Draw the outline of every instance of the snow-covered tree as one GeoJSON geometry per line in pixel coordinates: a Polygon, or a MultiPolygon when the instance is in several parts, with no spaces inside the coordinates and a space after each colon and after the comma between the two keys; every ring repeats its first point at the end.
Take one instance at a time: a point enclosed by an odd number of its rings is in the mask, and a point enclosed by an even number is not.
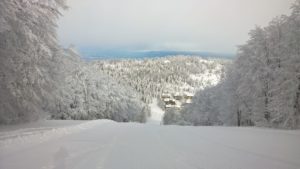
{"type": "Polygon", "coordinates": [[[188,122],[193,125],[197,126],[200,125],[204,126],[211,125],[219,125],[220,123],[219,119],[217,118],[219,117],[218,96],[217,92],[218,92],[217,87],[210,87],[212,88],[208,88],[201,92],[196,93],[196,94],[193,99],[193,103],[190,104],[184,107],[181,111],[181,116],[183,117],[184,121],[188,122]]]}
{"type": "Polygon", "coordinates": [[[53,92],[57,85],[58,72],[56,72],[58,64],[60,50],[56,40],[56,21],[60,13],[59,9],[65,9],[66,7],[63,0],[38,0],[1,0],[0,5],[0,123],[12,123],[36,119],[43,115],[44,110],[51,108],[51,101],[54,97],[53,92]]]}
{"type": "Polygon", "coordinates": [[[215,125],[212,121],[213,118],[225,125],[238,125],[247,126],[251,125],[269,127],[294,129],[300,127],[300,91],[299,93],[300,85],[300,0],[296,0],[292,7],[292,13],[288,16],[284,15],[276,18],[265,28],[257,27],[249,33],[250,38],[247,43],[239,47],[237,57],[227,70],[226,75],[219,85],[211,89],[206,89],[196,94],[192,104],[182,110],[181,115],[185,121],[190,122],[195,125],[215,125]]]}
{"type": "Polygon", "coordinates": [[[297,94],[299,85],[298,79],[300,66],[299,62],[300,56],[299,49],[300,43],[299,24],[300,24],[299,13],[300,1],[297,0],[292,7],[292,14],[289,16],[283,16],[275,18],[266,28],[258,28],[250,32],[250,39],[245,45],[241,46],[238,57],[235,64],[238,69],[236,71],[240,73],[242,79],[238,85],[238,94],[239,98],[244,98],[246,107],[248,107],[241,114],[249,113],[251,117],[250,120],[259,126],[264,126],[286,128],[294,128],[299,127],[299,110],[297,110],[298,102],[297,94]]]}
{"type": "Polygon", "coordinates": [[[142,94],[142,100],[146,103],[150,103],[153,97],[160,97],[162,93],[173,93],[180,92],[178,93],[187,92],[192,93],[203,88],[214,85],[220,80],[224,72],[224,67],[228,62],[227,60],[215,59],[205,59],[195,56],[171,56],[163,58],[148,59],[142,60],[117,60],[95,61],[94,63],[102,73],[107,74],[118,81],[122,84],[131,86],[133,88],[138,92],[142,94]]]}
{"type": "Polygon", "coordinates": [[[79,120],[102,119],[110,119],[121,122],[135,121],[140,122],[145,122],[150,111],[147,105],[141,101],[141,97],[138,93],[128,86],[118,84],[115,80],[108,76],[99,72],[93,64],[81,61],[79,55],[74,49],[70,48],[70,49],[65,50],[63,60],[65,67],[62,71],[66,73],[65,86],[61,90],[60,97],[57,97],[56,104],[56,111],[52,113],[52,118],[57,119],[75,119],[79,120]]]}
{"type": "Polygon", "coordinates": [[[185,121],[184,120],[180,114],[179,110],[175,108],[169,108],[171,109],[167,109],[164,115],[163,120],[163,124],[166,125],[190,125],[190,123],[188,123],[185,121]]]}
{"type": "Polygon", "coordinates": [[[64,0],[2,0],[0,3],[0,124],[5,124],[30,121],[49,116],[56,119],[97,119],[106,118],[118,121],[132,121],[145,122],[146,118],[149,113],[149,108],[140,100],[141,96],[128,86],[118,84],[117,82],[108,76],[103,74],[95,69],[92,64],[84,63],[73,49],[63,50],[58,44],[56,38],[56,21],[60,14],[60,9],[65,9],[66,7],[64,0]]]}

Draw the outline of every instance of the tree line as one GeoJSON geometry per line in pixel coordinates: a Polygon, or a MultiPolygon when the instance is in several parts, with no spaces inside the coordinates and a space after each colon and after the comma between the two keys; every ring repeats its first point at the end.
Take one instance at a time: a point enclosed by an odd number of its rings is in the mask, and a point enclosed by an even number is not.
{"type": "Polygon", "coordinates": [[[197,93],[193,99],[193,103],[179,112],[174,110],[166,113],[165,124],[176,123],[194,125],[222,125],[245,126],[257,126],[294,129],[300,127],[300,1],[296,0],[291,9],[292,11],[290,15],[283,15],[275,18],[265,28],[257,27],[249,32],[250,37],[246,44],[239,46],[237,57],[232,64],[227,67],[226,76],[217,86],[206,89],[197,93]]]}
{"type": "Polygon", "coordinates": [[[141,101],[141,95],[133,90],[130,86],[120,85],[113,79],[106,75],[99,73],[97,74],[93,66],[81,60],[78,54],[72,48],[68,49],[64,49],[57,43],[56,26],[57,19],[61,16],[61,12],[67,8],[66,4],[64,0],[41,1],[31,0],[1,0],[0,5],[0,124],[8,124],[26,122],[41,119],[98,119],[105,118],[120,121],[132,121],[145,122],[146,118],[149,114],[149,107],[141,101]]]}

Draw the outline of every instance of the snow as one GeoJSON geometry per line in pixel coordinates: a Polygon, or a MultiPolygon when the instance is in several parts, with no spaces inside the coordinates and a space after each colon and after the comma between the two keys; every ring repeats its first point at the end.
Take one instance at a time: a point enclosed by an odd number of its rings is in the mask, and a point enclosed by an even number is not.
{"type": "Polygon", "coordinates": [[[165,64],[171,63],[169,62],[171,61],[167,59],[163,61],[165,64]]]}
{"type": "Polygon", "coordinates": [[[28,123],[23,124],[11,125],[0,125],[0,133],[7,132],[15,132],[24,130],[28,130],[36,128],[38,129],[43,128],[57,128],[69,126],[72,126],[86,122],[87,121],[79,120],[75,120],[77,121],[71,120],[40,120],[40,121],[28,123]]]}
{"type": "Polygon", "coordinates": [[[22,125],[10,126],[1,126],[0,133],[0,151],[8,150],[12,147],[16,148],[23,145],[24,143],[31,144],[41,143],[47,141],[52,138],[57,138],[92,127],[95,121],[84,122],[82,121],[73,121],[69,120],[65,121],[52,120],[50,121],[43,121],[32,123],[22,125]]]}
{"type": "MultiPolygon", "coordinates": [[[[214,73],[210,73],[207,71],[203,72],[205,73],[199,74],[190,74],[190,77],[192,80],[201,82],[211,84],[211,86],[214,86],[218,84],[220,80],[220,75],[214,73]]],[[[206,87],[204,86],[202,87],[200,88],[203,89],[206,87]]],[[[218,67],[218,69],[221,69],[221,67],[218,67]]]]}
{"type": "Polygon", "coordinates": [[[152,58],[137,62],[136,60],[98,60],[91,63],[98,67],[98,72],[109,75],[110,76],[121,84],[130,86],[133,88],[143,96],[143,102],[150,103],[153,97],[159,97],[163,94],[168,94],[188,92],[193,94],[199,90],[202,90],[207,87],[211,87],[218,84],[225,71],[224,67],[232,61],[220,59],[206,59],[196,56],[189,56],[178,55],[174,56],[170,56],[161,58],[152,58]]]}
{"type": "Polygon", "coordinates": [[[10,25],[8,25],[6,20],[4,18],[0,17],[0,26],[1,24],[0,29],[0,33],[7,31],[11,29],[10,25]]]}
{"type": "MultiPolygon", "coordinates": [[[[194,127],[166,126],[146,124],[128,123],[118,123],[107,120],[92,121],[71,124],[69,121],[65,127],[61,125],[57,131],[65,130],[70,131],[62,134],[55,132],[43,142],[39,142],[35,140],[44,135],[40,132],[34,133],[35,137],[31,137],[31,142],[20,142],[6,146],[0,145],[0,168],[7,169],[100,169],[167,169],[197,169],[254,169],[300,169],[300,149],[299,145],[300,135],[300,130],[290,131],[268,129],[224,127],[194,127]]],[[[15,138],[2,138],[1,142],[15,138]]],[[[51,131],[47,131],[43,134],[46,135],[51,131]]],[[[10,130],[5,133],[12,132],[16,132],[10,130]]],[[[2,130],[0,134],[2,135],[4,131],[2,130]]]]}
{"type": "Polygon", "coordinates": [[[153,102],[149,105],[151,110],[151,116],[148,118],[147,123],[156,124],[161,124],[163,116],[165,112],[159,107],[157,103],[157,99],[153,99],[153,102]]]}

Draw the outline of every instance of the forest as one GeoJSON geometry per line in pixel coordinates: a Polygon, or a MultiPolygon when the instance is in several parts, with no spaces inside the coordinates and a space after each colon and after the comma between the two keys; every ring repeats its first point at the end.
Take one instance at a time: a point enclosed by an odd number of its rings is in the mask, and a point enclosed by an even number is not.
{"type": "Polygon", "coordinates": [[[226,69],[225,78],[217,85],[198,92],[193,99],[193,103],[187,106],[182,111],[173,110],[169,110],[164,117],[164,124],[201,125],[215,125],[238,126],[252,126],[267,127],[287,129],[295,129],[300,127],[300,1],[298,0],[291,7],[292,11],[290,15],[284,15],[276,17],[265,27],[257,27],[249,32],[250,39],[244,45],[239,46],[236,59],[226,69]]]}
{"type": "Polygon", "coordinates": [[[210,58],[204,59],[198,56],[175,55],[177,56],[171,56],[159,58],[138,60],[97,60],[92,63],[100,73],[106,74],[113,78],[120,83],[126,85],[130,86],[142,95],[142,101],[146,103],[151,103],[154,97],[159,99],[165,93],[171,94],[187,92],[193,94],[197,91],[202,90],[207,87],[214,86],[219,83],[220,79],[224,77],[226,65],[232,62],[228,59],[218,59],[210,58]]]}
{"type": "Polygon", "coordinates": [[[11,124],[28,122],[40,119],[74,119],[89,120],[106,118],[122,122],[130,121],[145,122],[146,118],[149,113],[149,109],[147,105],[140,100],[141,96],[128,86],[120,85],[107,75],[99,73],[95,74],[94,68],[80,58],[76,50],[71,47],[68,49],[63,49],[58,43],[56,30],[57,26],[56,24],[57,20],[61,15],[61,11],[67,9],[66,4],[64,0],[45,1],[25,0],[3,0],[0,4],[0,95],[0,124],[11,124]]]}
{"type": "Polygon", "coordinates": [[[57,39],[57,21],[63,11],[68,8],[64,0],[39,0],[2,0],[0,4],[0,124],[11,124],[28,122],[40,119],[70,119],[79,120],[110,119],[120,122],[145,122],[150,113],[149,105],[154,97],[159,97],[164,92],[170,90],[196,93],[191,104],[180,110],[172,109],[167,110],[164,119],[164,124],[196,125],[255,126],[288,129],[300,128],[300,0],[296,0],[291,9],[291,14],[275,17],[266,28],[258,26],[249,32],[249,40],[243,45],[239,46],[236,58],[232,61],[216,59],[203,59],[196,57],[179,56],[160,59],[155,59],[131,61],[99,61],[89,62],[82,59],[74,47],[65,49],[60,46],[57,39]]]}

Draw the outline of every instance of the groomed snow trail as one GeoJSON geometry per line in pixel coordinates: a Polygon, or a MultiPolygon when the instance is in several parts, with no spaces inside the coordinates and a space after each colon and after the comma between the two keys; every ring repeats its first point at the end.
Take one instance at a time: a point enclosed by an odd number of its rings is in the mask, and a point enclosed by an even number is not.
{"type": "Polygon", "coordinates": [[[149,105],[151,110],[151,116],[147,119],[147,123],[150,124],[161,124],[162,122],[163,117],[165,112],[159,107],[157,103],[157,99],[153,99],[153,102],[149,105]]]}
{"type": "MultiPolygon", "coordinates": [[[[214,127],[194,127],[164,126],[147,124],[125,123],[118,123],[107,120],[98,120],[57,129],[33,134],[36,136],[20,136],[19,141],[23,138],[30,137],[33,142],[22,142],[12,141],[10,144],[0,145],[0,168],[3,169],[300,169],[300,131],[285,131],[268,129],[248,128],[214,127]],[[49,135],[46,140],[39,142],[34,140],[43,135],[49,135]],[[57,132],[59,136],[54,135],[57,132]]],[[[14,131],[10,131],[3,134],[5,135],[14,131]]]]}

